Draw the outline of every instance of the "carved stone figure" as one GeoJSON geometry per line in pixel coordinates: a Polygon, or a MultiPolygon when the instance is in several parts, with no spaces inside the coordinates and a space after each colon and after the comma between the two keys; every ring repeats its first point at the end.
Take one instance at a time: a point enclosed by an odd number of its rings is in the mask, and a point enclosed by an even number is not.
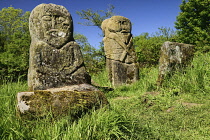
{"type": "Polygon", "coordinates": [[[53,4],[41,4],[36,7],[32,10],[29,20],[29,26],[31,38],[30,53],[29,69],[28,74],[28,85],[30,90],[43,90],[49,88],[65,86],[86,83],[90,83],[91,79],[85,69],[84,63],[80,49],[78,45],[74,40],[73,35],[73,22],[70,14],[66,8],[62,6],[53,4]]]}
{"type": "Polygon", "coordinates": [[[104,33],[104,38],[103,38],[105,54],[106,56],[106,65],[107,69],[109,72],[109,78],[114,86],[117,86],[125,84],[129,84],[139,79],[139,75],[138,72],[139,70],[136,61],[136,56],[133,45],[131,30],[131,24],[130,20],[124,17],[120,16],[114,16],[109,19],[104,20],[102,23],[101,27],[104,33]]]}
{"type": "Polygon", "coordinates": [[[173,74],[173,72],[181,69],[187,66],[191,61],[193,57],[194,51],[194,46],[189,44],[180,43],[174,42],[170,42],[168,41],[164,43],[161,48],[161,55],[159,61],[159,73],[157,83],[159,86],[163,83],[165,77],[173,74]]]}
{"type": "Polygon", "coordinates": [[[109,104],[104,94],[98,89],[90,84],[91,83],[91,79],[88,73],[86,72],[81,52],[78,44],[74,41],[73,34],[73,24],[71,16],[67,9],[62,6],[53,4],[41,4],[34,8],[30,16],[29,21],[30,34],[32,39],[30,49],[30,58],[28,76],[28,81],[29,91],[25,92],[19,92],[17,95],[17,115],[24,119],[44,118],[51,112],[52,117],[59,118],[63,116],[69,116],[72,120],[77,119],[87,112],[91,109],[97,109],[109,104]]]}

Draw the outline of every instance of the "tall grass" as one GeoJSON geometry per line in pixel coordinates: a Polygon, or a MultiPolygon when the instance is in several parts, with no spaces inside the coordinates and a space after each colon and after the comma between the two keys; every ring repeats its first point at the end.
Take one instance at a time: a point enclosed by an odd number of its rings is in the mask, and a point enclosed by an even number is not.
{"type": "MultiPolygon", "coordinates": [[[[171,78],[166,80],[161,88],[155,87],[158,71],[156,67],[141,69],[140,80],[134,84],[117,88],[113,91],[107,92],[105,94],[110,102],[110,106],[99,110],[94,110],[90,113],[75,121],[73,121],[67,116],[58,120],[53,120],[51,116],[45,119],[33,120],[27,120],[19,119],[16,115],[16,95],[18,92],[27,90],[27,86],[25,82],[19,82],[15,83],[9,82],[4,82],[0,87],[0,139],[5,140],[11,139],[16,140],[26,139],[49,140],[77,140],[81,139],[88,140],[104,140],[123,139],[127,140],[156,139],[188,139],[210,139],[210,117],[209,113],[210,97],[210,54],[198,54],[195,57],[191,65],[183,73],[179,72],[175,73],[171,78]],[[160,93],[156,95],[144,94],[147,92],[155,92],[160,93]],[[187,103],[191,103],[195,106],[188,106],[187,103]]],[[[94,82],[101,86],[106,86],[111,87],[111,85],[107,78],[107,73],[104,71],[96,76],[92,76],[94,82]]]]}
{"type": "Polygon", "coordinates": [[[210,88],[210,60],[209,53],[207,54],[197,54],[192,63],[185,71],[184,74],[179,72],[178,72],[170,79],[166,82],[165,81],[164,88],[167,90],[176,90],[181,93],[187,93],[203,95],[204,94],[209,94],[210,88]]]}

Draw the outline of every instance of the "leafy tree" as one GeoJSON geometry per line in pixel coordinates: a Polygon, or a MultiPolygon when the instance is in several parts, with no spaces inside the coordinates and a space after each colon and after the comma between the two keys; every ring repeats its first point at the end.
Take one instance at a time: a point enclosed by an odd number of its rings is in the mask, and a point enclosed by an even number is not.
{"type": "Polygon", "coordinates": [[[101,28],[101,24],[105,19],[110,17],[114,15],[113,11],[115,7],[113,5],[109,5],[108,9],[106,10],[108,11],[101,10],[93,11],[91,8],[86,10],[82,10],[81,12],[77,11],[77,13],[80,17],[82,19],[88,20],[87,21],[83,23],[78,23],[86,26],[97,26],[100,30],[101,28]]]}
{"type": "Polygon", "coordinates": [[[203,46],[206,45],[210,45],[210,0],[187,0],[189,1],[183,0],[182,4],[180,6],[181,13],[177,16],[177,20],[175,23],[175,28],[179,29],[178,30],[178,36],[180,41],[186,43],[194,44],[199,45],[199,44],[203,46]]]}
{"type": "Polygon", "coordinates": [[[86,68],[87,68],[87,70],[90,74],[94,74],[98,72],[102,69],[103,69],[103,68],[105,64],[104,57],[102,57],[101,51],[96,49],[89,44],[87,39],[84,35],[80,34],[76,33],[78,34],[74,34],[74,37],[77,43],[80,45],[84,60],[86,68]]]}
{"type": "Polygon", "coordinates": [[[176,41],[177,37],[177,32],[173,30],[173,29],[169,27],[170,28],[166,27],[161,27],[157,29],[160,30],[154,34],[156,35],[154,36],[160,36],[166,39],[167,40],[172,41],[176,41]]]}
{"type": "Polygon", "coordinates": [[[0,64],[0,72],[1,76],[0,78],[17,78],[20,76],[24,76],[22,77],[26,78],[28,66],[28,61],[30,42],[30,37],[28,27],[28,21],[30,13],[28,12],[24,12],[20,9],[14,9],[13,7],[9,7],[7,8],[3,8],[0,12],[0,64]]]}

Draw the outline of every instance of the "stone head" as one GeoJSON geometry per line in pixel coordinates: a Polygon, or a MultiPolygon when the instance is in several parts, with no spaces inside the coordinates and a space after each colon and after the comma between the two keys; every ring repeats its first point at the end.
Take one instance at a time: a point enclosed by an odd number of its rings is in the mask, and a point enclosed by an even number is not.
{"type": "Polygon", "coordinates": [[[72,18],[70,14],[66,8],[62,6],[53,4],[41,4],[37,6],[36,6],[31,13],[29,20],[29,24],[30,34],[33,42],[34,41],[43,41],[50,45],[59,49],[60,48],[68,42],[74,40],[73,37],[73,23],[72,18]]]}
{"type": "Polygon", "coordinates": [[[129,19],[122,16],[113,16],[109,19],[107,19],[102,22],[102,26],[101,27],[104,33],[106,34],[106,32],[117,32],[126,33],[130,33],[131,31],[131,23],[129,19]]]}

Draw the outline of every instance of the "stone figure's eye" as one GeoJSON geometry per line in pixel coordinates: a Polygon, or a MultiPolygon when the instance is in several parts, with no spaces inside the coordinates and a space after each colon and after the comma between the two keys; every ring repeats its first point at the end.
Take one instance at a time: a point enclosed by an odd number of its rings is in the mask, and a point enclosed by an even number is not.
{"type": "Polygon", "coordinates": [[[124,25],[126,24],[126,21],[124,21],[120,22],[124,25]]]}
{"type": "Polygon", "coordinates": [[[122,21],[122,23],[121,21],[122,25],[128,25],[130,23],[126,21],[122,21]]]}
{"type": "Polygon", "coordinates": [[[42,19],[46,21],[50,21],[51,20],[51,16],[43,16],[42,19]]]}
{"type": "Polygon", "coordinates": [[[63,24],[63,29],[68,29],[70,25],[66,23],[63,24]]]}
{"type": "Polygon", "coordinates": [[[61,23],[65,21],[65,18],[63,17],[59,17],[58,19],[58,23],[61,23]]]}

